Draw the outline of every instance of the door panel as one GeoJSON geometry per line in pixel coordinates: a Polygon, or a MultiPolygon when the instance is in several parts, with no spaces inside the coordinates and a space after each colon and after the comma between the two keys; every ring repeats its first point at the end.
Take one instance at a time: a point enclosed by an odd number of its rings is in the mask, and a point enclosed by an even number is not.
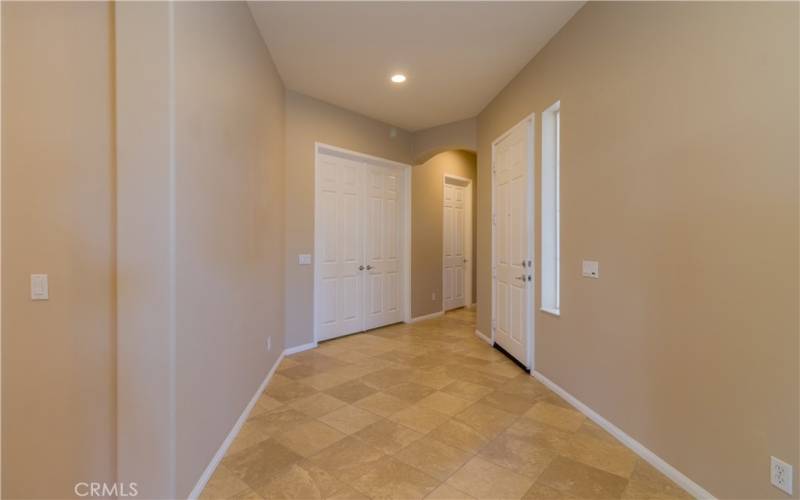
{"type": "Polygon", "coordinates": [[[364,291],[365,301],[371,305],[365,317],[364,329],[370,329],[397,322],[402,320],[401,295],[402,280],[400,278],[401,268],[401,233],[402,229],[400,205],[400,177],[403,171],[398,167],[368,165],[366,169],[367,181],[365,194],[369,208],[365,214],[366,220],[365,228],[368,235],[366,253],[367,257],[365,273],[368,277],[364,291]]]}
{"type": "Polygon", "coordinates": [[[465,306],[466,302],[464,285],[465,275],[465,261],[466,257],[465,248],[465,186],[458,184],[451,184],[447,178],[444,185],[443,208],[443,298],[444,309],[448,310],[465,306]]]}
{"type": "Polygon", "coordinates": [[[317,296],[315,303],[317,318],[317,336],[322,340],[361,331],[363,323],[363,306],[361,300],[363,285],[359,267],[363,256],[361,223],[361,186],[360,177],[361,165],[351,160],[320,154],[318,169],[317,198],[318,244],[317,296]]]}
{"type": "Polygon", "coordinates": [[[495,209],[493,230],[494,234],[494,274],[495,298],[494,317],[495,341],[508,352],[526,366],[530,367],[530,346],[533,290],[532,271],[531,267],[533,246],[533,192],[529,168],[532,152],[530,126],[527,121],[516,127],[494,147],[494,183],[495,209]]]}

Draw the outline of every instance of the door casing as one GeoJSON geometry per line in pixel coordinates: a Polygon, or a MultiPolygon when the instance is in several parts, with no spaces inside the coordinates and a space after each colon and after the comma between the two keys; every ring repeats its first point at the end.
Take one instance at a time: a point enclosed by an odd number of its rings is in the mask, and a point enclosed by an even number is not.
{"type": "Polygon", "coordinates": [[[319,342],[317,308],[317,299],[319,295],[318,284],[318,276],[320,249],[320,226],[317,215],[317,204],[316,193],[319,180],[319,159],[321,154],[332,154],[368,164],[401,167],[403,172],[402,179],[403,187],[402,206],[402,221],[401,228],[403,241],[401,255],[402,259],[401,266],[402,285],[401,289],[403,321],[407,323],[411,321],[410,312],[411,294],[410,279],[411,231],[411,165],[398,162],[342,148],[315,141],[314,226],[313,278],[314,282],[312,304],[314,343],[319,342]]]}
{"type": "Polygon", "coordinates": [[[496,218],[496,208],[495,153],[497,145],[510,135],[518,126],[525,126],[526,130],[528,153],[528,212],[527,226],[528,230],[528,244],[530,259],[533,264],[533,282],[530,287],[526,306],[527,324],[527,360],[520,360],[532,373],[535,368],[535,306],[536,296],[535,291],[538,284],[538,277],[534,270],[538,269],[535,248],[535,219],[536,215],[535,196],[535,113],[531,113],[498,137],[492,142],[491,173],[491,208],[492,212],[491,235],[491,269],[492,273],[491,318],[491,342],[493,346],[496,341],[496,325],[497,321],[496,306],[496,218]]]}

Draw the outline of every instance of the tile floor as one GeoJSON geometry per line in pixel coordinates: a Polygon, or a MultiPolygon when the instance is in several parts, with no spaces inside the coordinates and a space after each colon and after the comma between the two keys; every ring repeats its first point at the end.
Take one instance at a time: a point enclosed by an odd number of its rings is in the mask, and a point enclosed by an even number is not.
{"type": "Polygon", "coordinates": [[[439,318],[410,325],[399,324],[323,343],[317,349],[286,357],[203,492],[203,498],[270,499],[356,499],[415,499],[619,498],[640,499],[690,498],[685,492],[500,354],[474,335],[474,310],[461,309],[439,318]]]}

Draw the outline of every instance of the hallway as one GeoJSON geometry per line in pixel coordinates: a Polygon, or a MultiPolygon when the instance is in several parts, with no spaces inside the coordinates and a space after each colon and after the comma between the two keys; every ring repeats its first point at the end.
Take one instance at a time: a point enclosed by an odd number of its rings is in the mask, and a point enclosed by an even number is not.
{"type": "Polygon", "coordinates": [[[460,309],[439,318],[413,324],[399,324],[327,342],[314,349],[285,358],[204,491],[203,498],[497,498],[689,498],[679,488],[588,419],[474,335],[475,311],[460,309]]]}

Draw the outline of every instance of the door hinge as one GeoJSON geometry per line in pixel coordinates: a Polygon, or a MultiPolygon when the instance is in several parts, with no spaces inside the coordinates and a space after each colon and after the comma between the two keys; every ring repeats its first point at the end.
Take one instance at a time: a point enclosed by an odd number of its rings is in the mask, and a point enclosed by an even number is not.
{"type": "Polygon", "coordinates": [[[496,225],[497,217],[496,213],[493,213],[492,216],[492,224],[495,225],[496,225]]]}

